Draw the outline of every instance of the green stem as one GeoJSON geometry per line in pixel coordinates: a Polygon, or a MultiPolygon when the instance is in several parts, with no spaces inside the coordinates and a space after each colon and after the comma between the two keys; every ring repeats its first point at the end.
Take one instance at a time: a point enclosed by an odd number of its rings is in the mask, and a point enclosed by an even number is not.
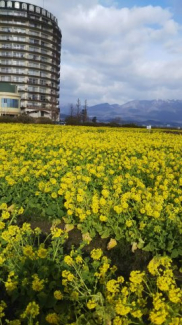
{"type": "Polygon", "coordinates": [[[80,273],[75,266],[74,264],[73,266],[74,268],[82,283],[86,289],[89,294],[90,292],[90,291],[86,285],[83,279],[82,278],[81,274],[80,273]]]}
{"type": "Polygon", "coordinates": [[[55,259],[60,245],[59,241],[58,240],[57,246],[54,253],[53,258],[53,262],[55,259]]]}

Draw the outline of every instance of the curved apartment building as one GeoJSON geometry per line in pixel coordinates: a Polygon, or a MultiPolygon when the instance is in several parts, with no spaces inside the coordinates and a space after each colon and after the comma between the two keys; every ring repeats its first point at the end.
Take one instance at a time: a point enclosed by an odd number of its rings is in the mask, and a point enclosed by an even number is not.
{"type": "Polygon", "coordinates": [[[17,85],[18,91],[21,96],[21,111],[34,117],[38,117],[42,116],[49,117],[53,120],[59,119],[59,98],[60,66],[61,44],[62,35],[56,18],[48,11],[38,6],[23,2],[17,1],[12,1],[0,0],[0,82],[5,82],[17,85]]]}

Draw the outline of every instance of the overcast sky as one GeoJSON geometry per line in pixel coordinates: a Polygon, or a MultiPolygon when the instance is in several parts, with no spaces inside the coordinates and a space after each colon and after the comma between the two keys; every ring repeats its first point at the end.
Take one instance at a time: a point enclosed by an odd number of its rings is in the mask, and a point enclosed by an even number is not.
{"type": "MultiPolygon", "coordinates": [[[[181,0],[97,0],[44,0],[44,7],[57,17],[62,31],[61,72],[61,94],[60,98],[61,106],[68,103],[76,103],[78,96],[83,103],[86,98],[89,106],[100,103],[122,104],[135,99],[182,99],[182,11],[181,0]]],[[[43,7],[43,0],[27,0],[33,4],[43,7]]]]}

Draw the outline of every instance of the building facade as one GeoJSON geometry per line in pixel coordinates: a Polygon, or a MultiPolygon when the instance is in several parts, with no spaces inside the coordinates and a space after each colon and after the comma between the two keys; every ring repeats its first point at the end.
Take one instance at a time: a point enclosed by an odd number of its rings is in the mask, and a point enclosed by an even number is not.
{"type": "Polygon", "coordinates": [[[16,85],[12,85],[8,83],[4,83],[0,82],[0,116],[16,116],[20,115],[20,100],[21,98],[19,94],[18,95],[17,87],[16,85]]]}
{"type": "Polygon", "coordinates": [[[43,8],[25,2],[0,0],[0,82],[5,82],[17,85],[18,92],[21,96],[21,112],[28,114],[34,117],[38,117],[43,116],[51,118],[53,120],[58,120],[59,116],[59,95],[60,73],[61,42],[62,36],[57,19],[49,12],[43,8]]]}

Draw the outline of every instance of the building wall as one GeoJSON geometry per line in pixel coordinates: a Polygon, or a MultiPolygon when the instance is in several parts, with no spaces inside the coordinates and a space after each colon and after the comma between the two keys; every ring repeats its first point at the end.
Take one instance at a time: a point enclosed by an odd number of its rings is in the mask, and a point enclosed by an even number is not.
{"type": "Polygon", "coordinates": [[[43,115],[55,119],[59,114],[59,94],[60,72],[60,65],[61,43],[62,35],[58,25],[57,19],[50,13],[41,7],[17,1],[0,1],[0,82],[8,82],[12,84],[16,84],[21,97],[21,111],[37,117],[43,115]]]}
{"type": "Polygon", "coordinates": [[[0,92],[0,116],[13,116],[20,115],[20,95],[16,93],[8,92],[0,92]]]}

